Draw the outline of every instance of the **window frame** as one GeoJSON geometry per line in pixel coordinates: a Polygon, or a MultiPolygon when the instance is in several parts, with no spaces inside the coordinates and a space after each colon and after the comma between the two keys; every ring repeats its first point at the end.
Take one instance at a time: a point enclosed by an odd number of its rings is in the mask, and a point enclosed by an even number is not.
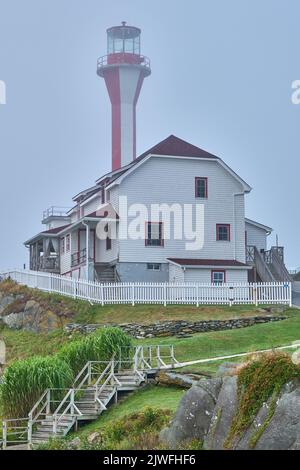
{"type": "Polygon", "coordinates": [[[108,223],[105,227],[105,231],[107,234],[107,236],[105,240],[106,246],[106,251],[110,251],[112,248],[112,240],[109,236],[109,228],[108,223]]]}
{"type": "Polygon", "coordinates": [[[231,240],[231,226],[230,224],[226,224],[222,223],[220,224],[216,224],[216,241],[225,242],[230,242],[231,240]],[[222,227],[226,227],[227,229],[228,238],[226,240],[220,239],[219,234],[219,229],[222,227]]]}
{"type": "Polygon", "coordinates": [[[145,224],[145,246],[150,247],[158,248],[160,247],[164,247],[163,225],[163,222],[158,222],[146,221],[145,224]],[[159,232],[160,238],[156,239],[148,238],[149,230],[149,225],[159,225],[159,232]],[[157,240],[161,243],[158,244],[155,244],[149,243],[149,240],[157,240]]]}
{"type": "Polygon", "coordinates": [[[67,234],[66,237],[66,252],[68,253],[70,251],[71,245],[71,239],[70,234],[67,234]]]}
{"type": "Polygon", "coordinates": [[[161,264],[159,263],[147,263],[147,270],[148,270],[156,272],[161,271],[161,264]],[[155,269],[155,266],[159,267],[157,268],[159,269],[155,269]],[[151,265],[152,267],[152,268],[150,267],[151,265]]]}
{"type": "Polygon", "coordinates": [[[61,240],[61,254],[65,254],[65,237],[62,237],[61,240]]]}
{"type": "Polygon", "coordinates": [[[215,269],[211,270],[211,283],[215,285],[225,284],[226,282],[226,270],[220,269],[215,269]],[[214,274],[216,274],[217,273],[222,273],[223,275],[223,281],[214,281],[214,274]]]}
{"type": "Polygon", "coordinates": [[[195,177],[195,198],[200,199],[208,199],[208,177],[195,177]],[[199,196],[198,193],[197,188],[198,190],[198,181],[200,180],[204,180],[205,184],[205,196],[199,196]]]}

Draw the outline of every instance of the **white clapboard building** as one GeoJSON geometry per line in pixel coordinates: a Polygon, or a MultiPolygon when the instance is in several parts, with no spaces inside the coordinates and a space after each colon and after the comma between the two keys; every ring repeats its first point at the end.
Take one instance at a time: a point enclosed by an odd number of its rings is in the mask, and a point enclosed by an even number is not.
{"type": "Polygon", "coordinates": [[[105,80],[112,106],[112,171],[98,179],[93,186],[77,194],[73,199],[72,208],[67,210],[53,207],[45,211],[43,218],[45,229],[25,242],[29,249],[30,269],[103,282],[128,281],[177,282],[194,281],[208,283],[287,280],[289,275],[284,266],[283,247],[267,248],[267,238],[272,228],[245,218],[245,197],[251,190],[250,186],[220,158],[172,135],[136,158],[136,106],[143,81],[151,72],[149,59],[140,54],[140,29],[124,24],[107,29],[107,55],[98,59],[98,75],[105,80]]]}

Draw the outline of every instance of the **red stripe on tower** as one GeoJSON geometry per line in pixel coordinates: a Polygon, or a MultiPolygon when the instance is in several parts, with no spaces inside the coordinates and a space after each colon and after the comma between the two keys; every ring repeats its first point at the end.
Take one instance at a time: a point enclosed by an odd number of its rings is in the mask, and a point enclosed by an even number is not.
{"type": "Polygon", "coordinates": [[[119,68],[107,70],[104,77],[111,103],[112,109],[112,170],[115,170],[121,167],[121,104],[120,87],[120,83],[119,68]]]}
{"type": "Polygon", "coordinates": [[[108,91],[112,107],[112,170],[116,170],[130,163],[136,156],[136,106],[143,83],[144,78],[151,73],[149,60],[140,54],[140,37],[141,31],[139,28],[128,26],[123,21],[122,26],[112,27],[107,30],[108,42],[107,40],[108,47],[107,56],[101,57],[98,61],[98,67],[97,71],[98,75],[104,78],[108,91]]]}

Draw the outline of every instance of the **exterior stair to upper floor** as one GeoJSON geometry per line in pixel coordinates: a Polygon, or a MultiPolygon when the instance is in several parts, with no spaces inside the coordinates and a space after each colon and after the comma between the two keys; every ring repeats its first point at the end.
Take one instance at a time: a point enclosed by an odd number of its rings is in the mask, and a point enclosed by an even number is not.
{"type": "Polygon", "coordinates": [[[247,246],[247,263],[253,266],[252,277],[251,282],[291,282],[292,278],[287,269],[284,263],[284,251],[283,247],[273,247],[267,251],[258,251],[257,246],[247,246]]]}

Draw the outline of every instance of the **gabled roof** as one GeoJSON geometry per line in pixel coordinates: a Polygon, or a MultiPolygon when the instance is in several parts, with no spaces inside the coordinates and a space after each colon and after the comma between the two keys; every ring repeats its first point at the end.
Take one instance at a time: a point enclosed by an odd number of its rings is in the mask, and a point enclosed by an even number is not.
{"type": "Polygon", "coordinates": [[[244,192],[250,192],[252,188],[236,173],[220,158],[201,149],[171,134],[170,136],[141,155],[130,164],[122,169],[125,171],[117,175],[107,183],[107,187],[109,188],[116,184],[120,184],[123,180],[151,157],[156,158],[183,158],[205,160],[211,161],[216,163],[223,167],[226,172],[227,172],[242,185],[244,192]]]}
{"type": "Polygon", "coordinates": [[[190,157],[207,158],[217,159],[218,157],[205,151],[204,150],[185,141],[173,135],[171,135],[165,139],[154,146],[145,152],[137,158],[136,157],[135,163],[141,160],[150,154],[157,155],[182,156],[190,157]]]}
{"type": "Polygon", "coordinates": [[[265,225],[260,223],[247,218],[245,218],[245,222],[251,225],[255,226],[255,227],[260,229],[263,230],[269,234],[271,234],[273,230],[271,227],[265,225]]]}
{"type": "Polygon", "coordinates": [[[181,266],[193,267],[206,267],[210,266],[221,267],[242,267],[246,268],[249,266],[245,264],[234,260],[228,260],[206,259],[200,259],[178,258],[168,258],[168,261],[181,266]]]}

